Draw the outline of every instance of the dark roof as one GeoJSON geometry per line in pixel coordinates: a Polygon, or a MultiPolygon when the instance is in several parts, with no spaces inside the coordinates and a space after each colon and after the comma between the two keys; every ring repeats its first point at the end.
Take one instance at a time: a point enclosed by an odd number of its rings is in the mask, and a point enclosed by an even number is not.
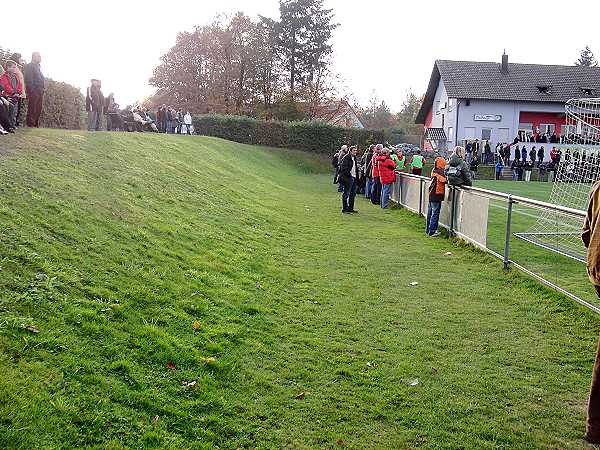
{"type": "Polygon", "coordinates": [[[440,78],[444,82],[449,98],[545,102],[565,103],[568,99],[600,96],[600,67],[594,67],[522,64],[509,63],[507,72],[502,72],[500,63],[438,60],[435,63],[423,104],[417,116],[416,123],[424,123],[427,113],[432,106],[440,78]],[[592,93],[585,93],[582,89],[591,89],[592,93]],[[545,87],[548,92],[541,92],[545,87]]]}

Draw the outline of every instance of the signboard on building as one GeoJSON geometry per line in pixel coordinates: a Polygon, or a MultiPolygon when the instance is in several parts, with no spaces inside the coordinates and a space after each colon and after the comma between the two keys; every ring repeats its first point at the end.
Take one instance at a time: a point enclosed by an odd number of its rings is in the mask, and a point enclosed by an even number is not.
{"type": "Polygon", "coordinates": [[[502,120],[502,116],[501,115],[489,114],[475,114],[474,117],[474,121],[483,121],[498,122],[502,120]]]}

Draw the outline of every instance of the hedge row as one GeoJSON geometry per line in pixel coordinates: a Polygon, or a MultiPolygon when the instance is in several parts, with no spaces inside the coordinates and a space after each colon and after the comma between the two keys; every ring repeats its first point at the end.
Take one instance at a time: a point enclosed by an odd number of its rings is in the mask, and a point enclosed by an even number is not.
{"type": "MultiPolygon", "coordinates": [[[[40,126],[46,128],[79,129],[85,128],[85,100],[79,89],[65,83],[47,79],[45,89],[42,113],[40,117],[40,126]]],[[[27,112],[27,99],[22,104],[22,110],[20,115],[21,121],[24,125],[27,112]]]]}
{"type": "Polygon", "coordinates": [[[382,131],[343,128],[334,126],[321,122],[310,122],[306,121],[294,122],[264,121],[246,117],[227,115],[209,115],[197,115],[193,119],[194,130],[198,134],[222,138],[236,142],[255,145],[295,149],[326,154],[330,154],[344,145],[357,145],[363,149],[370,144],[383,142],[384,136],[382,131]]]}

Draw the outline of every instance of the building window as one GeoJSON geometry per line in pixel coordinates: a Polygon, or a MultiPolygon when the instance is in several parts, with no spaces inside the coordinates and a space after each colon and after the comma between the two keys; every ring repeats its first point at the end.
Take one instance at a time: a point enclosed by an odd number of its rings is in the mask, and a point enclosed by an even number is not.
{"type": "Polygon", "coordinates": [[[570,125],[563,124],[561,127],[560,132],[561,136],[567,136],[573,134],[575,134],[576,130],[576,128],[574,125],[570,125]]]}
{"type": "Polygon", "coordinates": [[[436,114],[440,114],[440,101],[436,101],[435,104],[435,108],[436,114]]]}
{"type": "Polygon", "coordinates": [[[446,115],[442,114],[441,119],[441,128],[444,128],[445,126],[445,116],[446,115]]]}
{"type": "Polygon", "coordinates": [[[473,127],[465,127],[465,131],[464,138],[466,140],[474,140],[475,138],[475,128],[473,127]]]}
{"type": "Polygon", "coordinates": [[[549,134],[547,135],[552,135],[555,131],[555,124],[540,124],[539,128],[540,134],[544,135],[549,134]]]}
{"type": "Polygon", "coordinates": [[[453,127],[449,127],[448,129],[447,138],[448,142],[453,142],[453,127]]]}
{"type": "Polygon", "coordinates": [[[488,141],[491,140],[491,135],[492,129],[487,128],[483,128],[482,131],[481,135],[481,139],[482,141],[484,140],[488,141]]]}
{"type": "Polygon", "coordinates": [[[533,134],[533,123],[520,123],[519,125],[518,136],[520,142],[525,142],[529,141],[529,139],[533,134]]]}
{"type": "Polygon", "coordinates": [[[510,139],[510,132],[509,128],[499,128],[498,131],[498,142],[505,144],[509,143],[510,139]]]}
{"type": "Polygon", "coordinates": [[[552,86],[548,85],[541,85],[537,86],[539,93],[547,94],[551,94],[551,92],[552,86]]]}

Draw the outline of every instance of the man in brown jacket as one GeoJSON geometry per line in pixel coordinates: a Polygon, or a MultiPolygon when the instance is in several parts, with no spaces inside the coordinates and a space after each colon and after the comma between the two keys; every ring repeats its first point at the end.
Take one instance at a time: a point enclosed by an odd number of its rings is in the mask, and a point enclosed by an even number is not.
{"type": "MultiPolygon", "coordinates": [[[[589,278],[600,298],[600,185],[599,181],[593,186],[590,196],[589,204],[585,221],[582,233],[582,239],[584,244],[587,249],[587,269],[589,278]]],[[[589,443],[600,444],[600,342],[599,340],[595,363],[593,369],[591,386],[588,407],[587,428],[585,438],[589,443]]]]}

